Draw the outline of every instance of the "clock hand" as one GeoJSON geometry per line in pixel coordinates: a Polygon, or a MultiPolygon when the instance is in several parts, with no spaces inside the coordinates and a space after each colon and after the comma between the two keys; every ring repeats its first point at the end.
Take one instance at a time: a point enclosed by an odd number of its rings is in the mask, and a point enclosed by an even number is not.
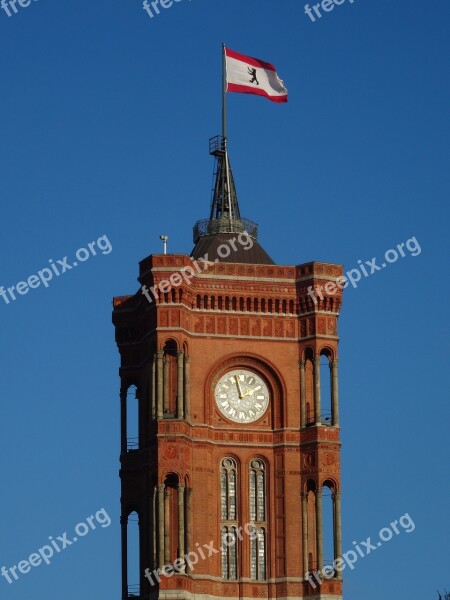
{"type": "Polygon", "coordinates": [[[237,376],[235,377],[235,381],[237,385],[239,396],[240,400],[241,399],[245,396],[244,395],[242,391],[242,387],[241,389],[240,383],[237,376]]]}

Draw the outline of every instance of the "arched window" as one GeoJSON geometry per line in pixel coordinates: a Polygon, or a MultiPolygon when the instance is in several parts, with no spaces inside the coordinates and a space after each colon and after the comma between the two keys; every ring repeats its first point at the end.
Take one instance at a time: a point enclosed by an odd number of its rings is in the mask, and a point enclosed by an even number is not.
{"type": "Polygon", "coordinates": [[[166,525],[165,530],[164,548],[165,554],[165,563],[173,563],[177,558],[178,543],[179,539],[178,535],[179,525],[179,506],[178,501],[179,483],[179,479],[177,475],[173,473],[169,473],[166,477],[164,483],[165,487],[164,502],[164,512],[166,525]]]}
{"type": "Polygon", "coordinates": [[[140,542],[139,537],[139,518],[137,512],[133,512],[128,516],[127,525],[127,577],[128,593],[131,598],[134,595],[139,596],[140,592],[140,553],[139,548],[140,542]]]}
{"type": "Polygon", "coordinates": [[[266,552],[266,539],[265,528],[259,527],[252,527],[250,535],[251,553],[251,576],[252,580],[266,580],[266,560],[265,556],[266,552]]]}
{"type": "Polygon", "coordinates": [[[260,460],[256,459],[251,462],[249,477],[250,514],[250,520],[256,522],[265,522],[265,464],[260,460]]]}
{"type": "Polygon", "coordinates": [[[176,414],[177,388],[177,343],[173,340],[168,340],[165,345],[163,350],[164,354],[164,361],[163,365],[164,371],[164,418],[174,418],[176,414]]]}
{"type": "Polygon", "coordinates": [[[320,420],[322,424],[332,426],[331,393],[331,375],[330,364],[331,356],[330,351],[326,349],[321,351],[320,362],[320,377],[321,399],[321,418],[320,420]]]}
{"type": "Polygon", "coordinates": [[[229,580],[237,580],[237,540],[236,527],[222,527],[221,537],[222,563],[222,578],[229,580]]]}
{"type": "Polygon", "coordinates": [[[305,353],[305,411],[306,409],[305,421],[307,425],[313,425],[315,422],[315,407],[314,400],[315,396],[314,389],[314,373],[313,352],[309,347],[305,353]]]}
{"type": "Polygon", "coordinates": [[[222,555],[222,578],[229,580],[237,580],[237,537],[236,528],[238,516],[237,497],[237,466],[234,459],[227,457],[222,460],[220,474],[220,489],[221,519],[222,525],[221,529],[222,555]]]}
{"type": "Polygon", "coordinates": [[[126,399],[126,427],[127,447],[127,451],[136,451],[139,447],[139,409],[138,390],[135,385],[131,385],[127,390],[126,399]]]}
{"type": "Polygon", "coordinates": [[[332,566],[334,559],[334,512],[332,495],[333,491],[333,483],[330,481],[325,481],[322,488],[322,517],[323,539],[323,553],[324,565],[332,566]]]}
{"type": "Polygon", "coordinates": [[[317,570],[318,566],[317,559],[317,544],[316,511],[316,503],[315,482],[309,482],[309,488],[307,492],[307,520],[306,524],[307,536],[308,566],[309,571],[317,570]]]}
{"type": "Polygon", "coordinates": [[[236,462],[231,458],[226,458],[222,460],[221,471],[221,517],[222,521],[237,521],[237,505],[236,501],[237,487],[237,473],[236,462]]]}
{"type": "Polygon", "coordinates": [[[250,558],[250,564],[251,578],[254,580],[262,580],[266,579],[266,478],[265,465],[263,461],[258,459],[253,459],[250,464],[249,475],[249,483],[250,521],[254,523],[250,537],[250,549],[251,553],[250,558]]]}

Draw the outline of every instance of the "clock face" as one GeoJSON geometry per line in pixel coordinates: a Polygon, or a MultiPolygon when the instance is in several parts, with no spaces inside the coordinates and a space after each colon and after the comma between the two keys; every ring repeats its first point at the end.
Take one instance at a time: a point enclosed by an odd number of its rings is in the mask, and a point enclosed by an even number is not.
{"type": "Polygon", "coordinates": [[[266,412],[269,402],[269,392],[266,383],[257,375],[250,371],[243,369],[237,369],[229,372],[222,376],[216,386],[215,391],[215,401],[220,412],[229,420],[239,423],[251,423],[259,419],[266,412]]]}

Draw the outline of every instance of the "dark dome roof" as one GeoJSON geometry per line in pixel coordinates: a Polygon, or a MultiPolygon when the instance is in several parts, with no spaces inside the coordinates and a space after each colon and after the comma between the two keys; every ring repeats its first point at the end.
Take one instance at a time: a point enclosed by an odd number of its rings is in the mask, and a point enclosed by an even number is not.
{"type": "Polygon", "coordinates": [[[262,265],[275,264],[271,257],[266,253],[257,240],[249,236],[244,238],[239,238],[239,234],[235,233],[218,233],[201,236],[198,240],[191,254],[192,257],[197,260],[203,257],[210,261],[224,262],[231,263],[262,264],[262,265]],[[229,255],[225,257],[227,250],[223,249],[218,250],[222,244],[230,250],[229,255]],[[234,239],[233,243],[230,242],[234,239]]]}

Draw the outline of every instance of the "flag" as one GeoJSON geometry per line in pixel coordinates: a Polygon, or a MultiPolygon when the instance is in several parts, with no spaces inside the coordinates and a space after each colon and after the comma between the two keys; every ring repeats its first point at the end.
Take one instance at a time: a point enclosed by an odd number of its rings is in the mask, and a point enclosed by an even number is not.
{"type": "Polygon", "coordinates": [[[226,71],[227,91],[260,95],[278,103],[283,103],[287,102],[288,92],[282,81],[278,76],[275,68],[272,64],[244,55],[225,48],[226,60],[226,71]]]}

